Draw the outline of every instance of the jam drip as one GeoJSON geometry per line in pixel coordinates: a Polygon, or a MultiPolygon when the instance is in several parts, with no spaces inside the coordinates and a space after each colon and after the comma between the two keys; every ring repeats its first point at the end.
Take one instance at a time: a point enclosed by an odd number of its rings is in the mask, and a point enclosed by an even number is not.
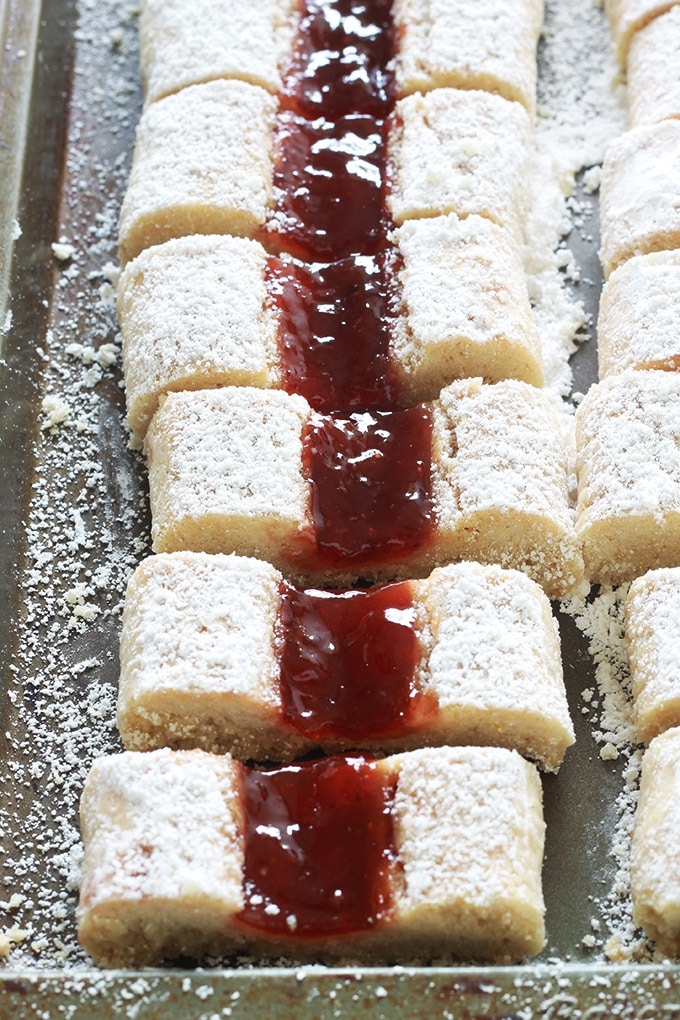
{"type": "Polygon", "coordinates": [[[410,583],[398,583],[372,589],[329,592],[298,589],[284,582],[281,591],[281,619],[284,637],[280,666],[280,687],[283,719],[288,726],[312,739],[334,738],[356,741],[401,736],[421,726],[436,707],[431,698],[418,689],[415,676],[421,653],[410,583]]]}
{"type": "Polygon", "coordinates": [[[346,415],[312,415],[303,435],[303,460],[312,491],[312,510],[318,559],[330,566],[343,567],[379,562],[422,547],[434,531],[435,521],[431,482],[432,415],[426,404],[403,410],[366,412],[346,415]]]}
{"type": "Polygon", "coordinates": [[[332,261],[354,254],[375,254],[384,246],[385,122],[394,102],[395,38],[391,0],[303,0],[293,59],[283,76],[282,112],[278,118],[274,175],[275,212],[269,227],[270,239],[282,249],[306,260],[332,261]]]}
{"type": "Polygon", "coordinates": [[[270,229],[282,249],[307,261],[338,260],[352,254],[376,254],[384,245],[384,226],[385,126],[383,121],[365,114],[347,114],[334,121],[321,117],[310,121],[291,111],[283,111],[277,121],[277,157],[273,177],[275,211],[270,229]]]}
{"type": "Polygon", "coordinates": [[[388,294],[389,282],[385,256],[353,256],[337,262],[305,265],[289,260],[269,259],[267,289],[276,302],[279,314],[279,355],[286,392],[302,394],[316,411],[326,411],[389,406],[395,402],[395,381],[389,353],[389,334],[391,323],[388,294]]]}
{"type": "Polygon", "coordinates": [[[299,261],[285,260],[269,266],[270,292],[280,312],[279,344],[285,389],[305,395],[315,412],[304,437],[305,468],[311,484],[317,557],[331,568],[385,561],[423,546],[435,526],[430,480],[431,422],[427,407],[398,411],[397,389],[388,351],[391,326],[388,274],[393,276],[395,255],[388,250],[385,202],[386,178],[386,120],[394,104],[395,36],[391,0],[301,0],[301,20],[292,63],[285,73],[281,113],[278,119],[274,176],[275,210],[267,227],[271,244],[299,261]]]}
{"type": "Polygon", "coordinates": [[[385,780],[374,762],[363,756],[336,756],[318,761],[292,765],[265,771],[244,768],[242,797],[245,819],[244,907],[239,918],[249,926],[274,935],[319,937],[347,934],[373,928],[389,914],[391,904],[390,871],[395,855],[391,810],[395,781],[385,780]]]}
{"type": "Polygon", "coordinates": [[[284,76],[282,103],[309,117],[315,117],[320,113],[329,118],[335,118],[352,111],[384,116],[393,102],[395,44],[391,0],[305,0],[292,61],[284,76]]]}

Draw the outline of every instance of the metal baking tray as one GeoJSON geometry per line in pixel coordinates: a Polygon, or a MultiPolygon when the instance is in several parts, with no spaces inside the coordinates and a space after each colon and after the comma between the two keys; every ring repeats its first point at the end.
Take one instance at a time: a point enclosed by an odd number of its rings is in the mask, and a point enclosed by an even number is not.
{"type": "MultiPolygon", "coordinates": [[[[316,967],[238,959],[211,967],[114,972],[97,970],[77,946],[74,921],[79,853],[77,808],[81,785],[94,757],[120,749],[115,724],[118,631],[125,580],[149,547],[144,463],[128,446],[113,304],[117,213],[125,184],[140,105],[134,4],[123,0],[0,0],[0,73],[0,392],[2,399],[0,522],[0,953],[0,1020],[40,1017],[221,1018],[419,1017],[532,1018],[659,1017],[680,1014],[679,968],[653,961],[640,941],[639,962],[608,963],[604,953],[612,911],[624,926],[630,909],[616,856],[622,825],[621,801],[635,751],[603,761],[595,701],[584,701],[583,690],[597,690],[592,649],[571,616],[560,612],[566,683],[578,738],[558,776],[544,778],[547,841],[544,876],[549,944],[531,965],[505,968],[410,966],[392,968],[316,967]]],[[[574,290],[594,323],[601,280],[596,254],[596,198],[583,193],[579,213],[590,224],[567,238],[582,275],[574,290]]],[[[590,337],[573,357],[574,389],[583,393],[596,378],[596,342],[590,337]]],[[[548,0],[554,8],[568,9],[569,0],[548,0]]]]}

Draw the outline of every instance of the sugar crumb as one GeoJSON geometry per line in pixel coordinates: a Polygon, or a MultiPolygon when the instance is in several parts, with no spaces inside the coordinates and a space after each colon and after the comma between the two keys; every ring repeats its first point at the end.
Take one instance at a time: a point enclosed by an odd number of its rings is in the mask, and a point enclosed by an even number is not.
{"type": "Polygon", "coordinates": [[[58,261],[63,262],[68,261],[74,258],[76,254],[76,249],[73,244],[61,240],[58,242],[53,242],[51,245],[51,249],[54,256],[58,261]]]}

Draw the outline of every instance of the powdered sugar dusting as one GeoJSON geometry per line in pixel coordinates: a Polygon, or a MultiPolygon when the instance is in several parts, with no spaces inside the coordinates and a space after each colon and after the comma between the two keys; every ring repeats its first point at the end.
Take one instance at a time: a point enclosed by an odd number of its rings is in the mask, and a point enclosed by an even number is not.
{"type": "MultiPolygon", "coordinates": [[[[205,1016],[206,976],[145,976],[119,984],[92,971],[75,940],[74,914],[81,855],[76,804],[92,759],[118,749],[114,723],[118,631],[124,586],[132,569],[149,548],[142,463],[127,447],[114,316],[117,218],[141,102],[137,78],[135,9],[129,0],[80,0],[64,195],[54,235],[43,239],[45,249],[26,250],[31,234],[30,219],[23,210],[13,238],[27,261],[46,259],[55,278],[54,290],[41,295],[39,328],[31,335],[30,375],[40,411],[26,430],[36,462],[28,458],[26,549],[13,608],[10,684],[4,703],[1,822],[3,837],[0,951],[13,969],[67,968],[71,974],[64,1014],[78,1009],[81,995],[94,1002],[106,991],[112,1014],[135,1017],[146,997],[173,986],[190,1016],[205,1016]],[[74,256],[60,262],[49,249],[53,242],[72,246],[74,256]]],[[[575,221],[584,238],[594,230],[589,201],[571,198],[575,177],[585,168],[584,193],[597,191],[598,167],[607,141],[625,128],[625,113],[606,21],[596,0],[548,0],[545,38],[543,42],[529,233],[533,242],[524,253],[536,315],[544,346],[548,389],[559,407],[572,382],[568,359],[575,342],[591,328],[582,305],[574,299],[581,267],[560,240],[575,221]]],[[[628,891],[628,840],[636,794],[640,752],[632,743],[619,593],[606,590],[590,599],[574,599],[565,607],[587,636],[596,675],[583,677],[581,705],[592,728],[596,747],[620,777],[620,792],[609,842],[613,867],[601,899],[602,929],[572,932],[575,958],[586,939],[606,942],[609,956],[642,956],[645,948],[632,924],[628,891]]],[[[560,968],[549,974],[539,968],[508,980],[491,978],[480,992],[491,1012],[530,1017],[525,997],[540,988],[547,1016],[570,994],[597,996],[560,968]]],[[[352,1014],[366,1003],[357,989],[361,971],[347,978],[307,968],[297,972],[302,1005],[352,1014]]],[[[448,1012],[442,1004],[450,995],[434,970],[431,982],[423,979],[420,998],[444,1015],[455,1015],[457,997],[448,1012]]],[[[398,970],[383,976],[380,987],[394,998],[408,994],[411,974],[398,970]]],[[[10,351],[21,325],[20,309],[10,308],[1,325],[10,351]]],[[[622,995],[654,995],[647,978],[632,971],[622,995]]],[[[249,996],[235,991],[219,1015],[245,1015],[249,996]]],[[[619,989],[620,975],[603,979],[619,989]]]]}
{"type": "MultiPolygon", "coordinates": [[[[573,386],[570,358],[580,344],[593,343],[600,271],[595,259],[584,271],[573,253],[598,247],[596,201],[606,144],[627,128],[626,94],[619,75],[606,16],[597,0],[547,0],[546,25],[542,45],[532,187],[535,196],[527,226],[525,263],[536,323],[541,335],[547,388],[560,407],[573,386]]],[[[620,593],[605,589],[601,594],[576,596],[562,606],[586,637],[595,679],[581,677],[580,709],[591,725],[598,760],[621,776],[618,796],[603,819],[605,851],[609,857],[605,889],[593,902],[592,930],[583,933],[582,950],[620,961],[645,956],[646,945],[632,921],[629,874],[630,842],[637,792],[640,751],[632,744],[633,730],[620,593]]],[[[572,423],[565,417],[564,428],[569,435],[572,423]]]]}
{"type": "Polygon", "coordinates": [[[10,647],[4,717],[2,800],[0,804],[0,826],[3,834],[2,883],[6,901],[0,904],[0,951],[13,967],[82,965],[85,959],[76,942],[73,918],[81,852],[76,808],[84,778],[95,757],[116,748],[115,703],[119,620],[126,578],[148,544],[140,462],[127,449],[127,435],[123,426],[118,342],[111,298],[118,208],[136,113],[135,20],[128,3],[81,4],[65,173],[65,196],[54,236],[36,247],[35,226],[27,212],[22,213],[22,232],[14,232],[23,278],[43,259],[55,281],[46,325],[31,323],[30,346],[33,361],[14,366],[27,324],[17,282],[17,304],[8,323],[5,352],[15,385],[9,389],[12,412],[21,422],[22,404],[11,401],[22,370],[34,378],[38,397],[32,457],[22,461],[30,472],[24,539],[10,647]],[[125,44],[109,51],[109,32],[121,29],[125,44]]]}
{"type": "Polygon", "coordinates": [[[588,203],[567,201],[574,192],[577,174],[601,164],[607,143],[627,127],[626,91],[620,81],[607,20],[597,0],[547,0],[544,36],[540,47],[537,119],[535,127],[535,150],[531,182],[532,204],[526,228],[525,264],[536,318],[543,345],[547,387],[558,396],[567,396],[572,385],[569,358],[578,344],[589,336],[584,307],[565,284],[578,279],[578,269],[563,239],[574,224],[574,212],[587,218],[583,229],[588,230],[588,203]]]}
{"type": "Polygon", "coordinates": [[[608,818],[607,842],[611,866],[608,886],[597,904],[605,925],[603,944],[605,957],[615,962],[650,959],[650,947],[633,921],[630,897],[630,854],[633,825],[639,790],[640,767],[643,749],[635,744],[635,737],[628,656],[625,638],[624,606],[628,585],[616,588],[604,587],[593,595],[575,597],[562,604],[562,610],[573,616],[578,627],[588,639],[590,655],[595,667],[595,686],[584,686],[581,692],[582,710],[592,724],[592,734],[602,760],[616,762],[621,786],[608,818]]]}

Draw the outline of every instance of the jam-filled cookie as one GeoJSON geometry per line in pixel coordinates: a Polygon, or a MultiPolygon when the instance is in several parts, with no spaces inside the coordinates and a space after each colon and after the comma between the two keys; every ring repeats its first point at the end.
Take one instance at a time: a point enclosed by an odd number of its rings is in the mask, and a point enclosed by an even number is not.
{"type": "Polygon", "coordinates": [[[146,437],[154,551],[237,552],[267,559],[294,580],[313,584],[350,584],[360,579],[374,582],[427,575],[435,564],[467,559],[523,569],[552,595],[570,590],[581,579],[582,566],[568,499],[568,457],[554,411],[544,394],[530,385],[512,380],[489,385],[474,379],[450,384],[437,401],[394,411],[317,414],[301,396],[243,387],[169,394],[157,410],[146,437]]]}
{"type": "Polygon", "coordinates": [[[294,259],[268,255],[259,242],[230,236],[198,235],[175,239],[145,250],[122,272],[118,295],[118,312],[122,336],[128,419],[134,435],[142,439],[161,396],[170,391],[244,385],[283,389],[304,395],[317,410],[410,404],[434,398],[452,379],[479,375],[489,381],[515,377],[539,386],[543,378],[539,335],[534,324],[519,249],[505,231],[478,215],[462,219],[452,215],[408,222],[392,233],[390,243],[376,256],[353,255],[337,262],[309,265],[294,259]]]}
{"type": "Polygon", "coordinates": [[[376,588],[329,591],[297,588],[266,562],[244,557],[182,552],[149,557],[139,565],[128,584],[122,628],[118,723],[125,748],[142,751],[164,746],[233,753],[242,760],[286,761],[318,748],[331,753],[356,747],[384,751],[440,744],[479,744],[513,747],[545,768],[556,770],[573,738],[562,677],[559,636],[549,603],[541,588],[520,572],[466,562],[437,569],[427,579],[394,583],[376,588]]]}
{"type": "Polygon", "coordinates": [[[539,774],[515,752],[497,748],[445,748],[414,751],[376,761],[363,755],[339,756],[262,771],[202,751],[129,753],[97,760],[86,783],[80,809],[85,850],[78,923],[80,942],[100,966],[145,965],[164,959],[247,950],[314,959],[349,957],[374,963],[446,957],[469,961],[512,962],[537,953],[544,943],[541,871],[544,832],[539,774]]]}

